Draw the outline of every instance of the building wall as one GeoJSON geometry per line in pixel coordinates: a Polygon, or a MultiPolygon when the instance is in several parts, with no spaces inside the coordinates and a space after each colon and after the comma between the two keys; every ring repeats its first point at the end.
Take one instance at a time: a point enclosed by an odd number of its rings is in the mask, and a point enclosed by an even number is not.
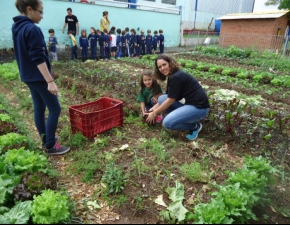
{"type": "Polygon", "coordinates": [[[231,19],[227,20],[222,20],[222,24],[220,34],[220,40],[219,45],[224,47],[228,47],[234,45],[238,47],[245,48],[251,47],[257,49],[276,49],[282,47],[283,42],[288,20],[287,15],[281,17],[276,19],[243,19],[235,20],[231,19]],[[279,37],[277,36],[277,32],[278,28],[281,28],[279,37]]]}
{"type": "MultiPolygon", "coordinates": [[[[86,29],[89,33],[90,27],[94,26],[97,30],[100,26],[99,26],[103,11],[109,11],[109,18],[111,22],[111,26],[115,26],[117,28],[125,29],[125,27],[133,28],[137,29],[138,27],[144,30],[151,29],[152,33],[155,30],[163,29],[165,38],[165,47],[178,46],[180,41],[180,15],[176,14],[143,10],[129,9],[128,6],[124,7],[93,4],[83,4],[74,2],[51,0],[42,0],[44,5],[44,15],[42,21],[38,24],[47,40],[49,36],[48,30],[52,27],[55,31],[55,34],[58,39],[58,42],[62,45],[69,43],[69,39],[66,33],[62,34],[62,28],[64,24],[64,19],[67,14],[66,8],[71,7],[74,14],[78,17],[80,29],[86,29]],[[163,22],[165,21],[171,21],[169,22],[163,22]]],[[[1,1],[0,13],[1,17],[0,30],[0,49],[13,47],[12,40],[11,27],[13,23],[12,17],[19,15],[19,13],[14,6],[15,0],[1,1]]]]}

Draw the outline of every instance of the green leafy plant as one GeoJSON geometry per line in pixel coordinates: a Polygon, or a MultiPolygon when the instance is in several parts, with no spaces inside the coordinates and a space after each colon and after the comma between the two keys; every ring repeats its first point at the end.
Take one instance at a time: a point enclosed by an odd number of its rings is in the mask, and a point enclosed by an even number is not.
{"type": "Polygon", "coordinates": [[[25,136],[15,133],[10,133],[0,136],[0,154],[2,150],[3,151],[7,151],[9,149],[17,149],[22,147],[26,147],[27,149],[28,145],[29,139],[25,136]]]}
{"type": "Polygon", "coordinates": [[[197,162],[194,162],[190,164],[183,164],[180,168],[182,175],[195,182],[209,182],[211,178],[214,174],[214,172],[212,172],[208,171],[208,169],[197,162]]]}
{"type": "Polygon", "coordinates": [[[3,224],[27,224],[29,221],[30,217],[31,205],[32,201],[26,201],[24,202],[18,202],[12,209],[0,216],[0,223],[3,224]]]}
{"type": "Polygon", "coordinates": [[[114,162],[109,162],[111,163],[107,164],[106,169],[103,176],[102,177],[101,181],[105,183],[106,185],[106,194],[117,194],[121,192],[124,188],[126,184],[129,174],[123,174],[123,172],[120,166],[118,166],[118,167],[114,165],[114,162]]]}
{"type": "Polygon", "coordinates": [[[13,149],[5,153],[2,157],[4,159],[4,163],[9,164],[14,167],[15,172],[19,174],[21,174],[27,171],[34,172],[42,172],[47,173],[47,166],[48,164],[46,156],[39,153],[36,153],[32,151],[28,150],[25,150],[23,147],[19,149],[13,149]]]}
{"type": "Polygon", "coordinates": [[[185,219],[188,212],[188,210],[183,206],[184,194],[184,188],[182,184],[178,181],[175,182],[175,187],[171,188],[169,186],[166,190],[169,196],[169,198],[172,202],[168,206],[166,211],[161,211],[159,215],[161,216],[161,219],[169,221],[173,223],[179,222],[183,222],[185,219]]]}
{"type": "Polygon", "coordinates": [[[34,196],[34,199],[32,203],[31,213],[33,222],[37,224],[56,224],[62,221],[66,221],[69,217],[70,215],[68,208],[68,197],[57,192],[50,190],[44,190],[41,195],[37,196],[34,196]]]}

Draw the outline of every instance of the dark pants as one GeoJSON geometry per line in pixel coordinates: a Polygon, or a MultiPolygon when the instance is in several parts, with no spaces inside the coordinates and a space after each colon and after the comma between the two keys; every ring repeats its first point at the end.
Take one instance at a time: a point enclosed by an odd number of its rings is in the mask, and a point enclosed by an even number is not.
{"type": "Polygon", "coordinates": [[[160,51],[160,54],[164,53],[164,45],[160,45],[159,47],[160,51]]]}
{"type": "Polygon", "coordinates": [[[147,46],[147,54],[152,54],[152,46],[147,46]]]}
{"type": "Polygon", "coordinates": [[[129,48],[130,56],[133,57],[134,53],[134,49],[135,49],[134,45],[131,45],[129,48]]]}
{"type": "Polygon", "coordinates": [[[95,46],[91,46],[91,59],[96,59],[97,55],[97,47],[95,46]]]}
{"type": "Polygon", "coordinates": [[[100,57],[101,59],[105,59],[105,55],[103,54],[105,54],[105,50],[104,46],[100,46],[100,57]]]}
{"type": "Polygon", "coordinates": [[[145,55],[146,54],[145,49],[145,44],[141,44],[140,49],[140,53],[141,55],[145,55]]]}
{"type": "Polygon", "coordinates": [[[122,47],[121,51],[122,55],[122,57],[124,57],[128,55],[127,53],[126,55],[127,48],[126,47],[122,47]]]}
{"type": "Polygon", "coordinates": [[[105,47],[105,51],[106,59],[110,59],[110,48],[109,47],[105,47]]]}
{"type": "Polygon", "coordinates": [[[88,57],[88,47],[82,47],[82,58],[84,62],[88,57]]]}
{"type": "Polygon", "coordinates": [[[57,128],[58,120],[60,115],[61,109],[58,99],[58,97],[52,94],[47,90],[48,84],[45,82],[26,82],[27,86],[29,87],[33,102],[34,108],[34,118],[35,124],[44,145],[48,148],[52,148],[55,143],[55,133],[57,128]],[[48,117],[46,122],[45,120],[45,116],[46,106],[49,112],[48,117]]]}
{"type": "Polygon", "coordinates": [[[140,46],[136,46],[135,49],[136,55],[139,56],[140,56],[140,46]]]}
{"type": "Polygon", "coordinates": [[[72,46],[71,49],[71,60],[77,59],[77,46],[72,46]]]}

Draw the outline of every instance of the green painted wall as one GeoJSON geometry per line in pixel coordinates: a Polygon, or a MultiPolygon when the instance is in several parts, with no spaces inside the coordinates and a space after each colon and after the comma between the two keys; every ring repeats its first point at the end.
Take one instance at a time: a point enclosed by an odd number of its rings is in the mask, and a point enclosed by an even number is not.
{"type": "MultiPolygon", "coordinates": [[[[137,29],[139,27],[144,30],[146,35],[147,29],[151,29],[152,35],[154,30],[163,29],[165,38],[165,47],[179,46],[180,26],[180,15],[135,9],[131,9],[114,6],[107,6],[95,4],[95,5],[53,0],[43,0],[44,8],[44,13],[43,20],[38,25],[42,30],[47,40],[49,38],[48,29],[53,28],[60,44],[68,43],[68,38],[65,31],[63,35],[62,30],[64,19],[67,14],[66,10],[69,6],[73,10],[73,14],[77,16],[79,21],[80,29],[86,29],[89,34],[91,27],[99,28],[100,19],[101,19],[103,11],[108,11],[111,25],[122,30],[126,27],[137,29]]],[[[14,4],[16,0],[8,0],[4,1],[1,1],[0,13],[1,17],[0,30],[0,49],[12,47],[11,28],[13,22],[12,18],[19,14],[14,4]]]]}

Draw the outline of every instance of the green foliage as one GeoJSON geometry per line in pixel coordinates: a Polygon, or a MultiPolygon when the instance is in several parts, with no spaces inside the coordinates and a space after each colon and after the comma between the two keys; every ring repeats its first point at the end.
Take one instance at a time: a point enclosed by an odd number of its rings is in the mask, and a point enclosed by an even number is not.
{"type": "Polygon", "coordinates": [[[209,182],[211,178],[214,174],[212,171],[212,173],[204,166],[197,162],[194,162],[190,164],[183,164],[180,168],[182,175],[191,180],[195,182],[209,182]]]}
{"type": "Polygon", "coordinates": [[[7,80],[12,81],[10,80],[15,80],[19,79],[19,72],[18,67],[16,61],[9,63],[0,64],[0,76],[3,80],[7,80]]]}
{"type": "Polygon", "coordinates": [[[24,202],[20,202],[17,204],[9,211],[0,216],[0,224],[27,224],[29,220],[30,216],[31,205],[32,201],[26,201],[24,202]]]}
{"type": "Polygon", "coordinates": [[[48,164],[46,156],[34,152],[29,150],[25,150],[24,148],[19,148],[21,149],[13,149],[7,152],[2,156],[0,157],[2,158],[4,163],[9,164],[14,167],[14,169],[17,174],[21,174],[27,171],[34,172],[42,172],[46,173],[47,171],[47,164],[48,164]]]}
{"type": "Polygon", "coordinates": [[[47,189],[49,190],[44,190],[41,195],[37,196],[35,196],[32,205],[31,212],[32,218],[34,223],[39,224],[56,224],[69,218],[70,214],[68,210],[68,200],[67,196],[61,194],[54,191],[47,189]]]}
{"type": "Polygon", "coordinates": [[[83,134],[79,132],[75,134],[71,137],[69,144],[70,142],[70,147],[73,148],[82,148],[83,145],[87,142],[87,138],[86,137],[82,135],[83,134]]]}
{"type": "Polygon", "coordinates": [[[175,184],[176,186],[172,188],[168,187],[166,190],[169,196],[169,198],[172,202],[168,206],[166,211],[161,211],[161,213],[159,214],[163,220],[166,220],[172,222],[170,223],[182,222],[184,221],[188,212],[188,210],[184,207],[182,203],[184,199],[184,188],[182,184],[178,181],[176,181],[175,184]]]}
{"type": "Polygon", "coordinates": [[[105,183],[106,185],[106,193],[107,195],[112,194],[117,194],[121,192],[124,188],[126,184],[128,177],[129,179],[129,174],[123,174],[123,172],[121,166],[118,166],[118,167],[114,165],[114,162],[109,162],[111,163],[107,164],[106,169],[102,177],[101,181],[105,183]]]}
{"type": "Polygon", "coordinates": [[[163,143],[162,143],[155,138],[154,138],[147,140],[139,145],[139,148],[148,149],[149,149],[149,151],[155,154],[156,154],[157,158],[161,161],[165,161],[168,157],[168,153],[167,153],[163,143]]]}
{"type": "Polygon", "coordinates": [[[228,216],[228,212],[224,202],[222,198],[221,197],[219,198],[213,199],[208,203],[203,204],[201,203],[196,205],[193,210],[194,210],[194,214],[190,212],[187,216],[187,220],[191,220],[194,219],[194,224],[232,224],[234,220],[228,216]]]}
{"type": "Polygon", "coordinates": [[[3,151],[7,151],[9,149],[17,149],[21,147],[28,147],[28,143],[29,141],[27,137],[16,133],[10,133],[0,136],[0,154],[2,150],[3,151]]]}

